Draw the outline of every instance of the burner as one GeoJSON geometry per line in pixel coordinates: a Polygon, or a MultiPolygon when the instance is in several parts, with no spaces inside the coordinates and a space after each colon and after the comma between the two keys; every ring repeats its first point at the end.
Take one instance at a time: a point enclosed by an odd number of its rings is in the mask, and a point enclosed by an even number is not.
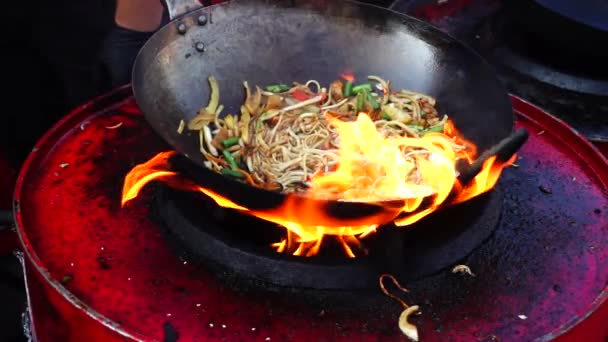
{"type": "MultiPolygon", "coordinates": [[[[153,186],[147,188],[125,208],[120,207],[121,180],[134,166],[167,149],[142,118],[127,87],[70,113],[42,138],[22,168],[15,191],[15,217],[22,248],[34,335],[60,340],[121,341],[206,340],[335,341],[366,340],[398,341],[404,338],[396,324],[402,307],[376,290],[382,309],[361,310],[357,307],[366,296],[357,297],[339,307],[311,305],[290,293],[264,293],[243,291],[227,286],[216,270],[177,256],[164,235],[153,186]]],[[[606,230],[608,206],[608,163],[591,145],[562,122],[516,98],[512,98],[517,117],[516,127],[525,127],[532,134],[519,153],[518,168],[505,169],[499,183],[502,216],[493,234],[459,263],[469,265],[475,276],[452,273],[449,268],[419,279],[403,282],[410,292],[402,296],[409,304],[419,304],[423,314],[414,318],[422,341],[479,340],[550,340],[568,334],[566,341],[603,341],[608,333],[606,327],[608,288],[608,235],[606,230]]],[[[174,202],[183,199],[169,195],[174,202]]]]}
{"type": "Polygon", "coordinates": [[[408,227],[399,228],[392,226],[379,227],[378,232],[362,240],[368,254],[351,259],[342,255],[340,245],[327,244],[317,256],[307,258],[279,254],[270,248],[271,243],[279,241],[284,231],[275,225],[236,211],[219,207],[214,202],[198,194],[169,189],[163,185],[157,202],[160,213],[167,228],[190,254],[224,274],[237,277],[247,282],[262,282],[265,288],[278,288],[282,287],[324,290],[344,290],[377,289],[378,277],[383,273],[393,274],[402,279],[412,280],[433,274],[463,259],[491,235],[498,224],[502,205],[502,193],[498,190],[452,207],[445,208],[408,227]]]}

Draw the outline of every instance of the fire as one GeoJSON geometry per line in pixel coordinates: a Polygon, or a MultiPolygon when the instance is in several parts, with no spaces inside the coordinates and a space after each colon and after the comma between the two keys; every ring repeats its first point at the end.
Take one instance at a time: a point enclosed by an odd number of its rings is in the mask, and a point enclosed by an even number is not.
{"type": "Polygon", "coordinates": [[[146,183],[156,179],[182,190],[200,192],[214,200],[219,206],[239,211],[279,225],[287,230],[284,240],[271,245],[277,252],[303,256],[312,256],[318,253],[324,240],[328,238],[337,239],[347,256],[356,257],[355,251],[362,250],[360,240],[383,225],[392,223],[398,226],[411,225],[441,207],[462,202],[486,192],[495,185],[502,171],[514,158],[506,163],[498,163],[494,157],[488,159],[483,165],[482,171],[468,184],[460,184],[456,167],[458,160],[473,161],[476,153],[475,146],[462,137],[451,123],[447,123],[443,133],[431,132],[419,138],[394,137],[386,138],[377,130],[372,120],[362,112],[354,122],[343,122],[335,118],[327,117],[339,132],[340,142],[339,150],[340,162],[336,170],[313,177],[311,187],[305,196],[289,195],[279,207],[266,210],[250,210],[217,193],[194,184],[171,170],[168,160],[175,152],[162,152],[148,161],[133,168],[125,178],[122,199],[122,205],[135,198],[146,183]],[[382,211],[354,219],[331,217],[320,200],[331,200],[369,202],[382,206],[382,211]]]}
{"type": "Polygon", "coordinates": [[[341,73],[340,77],[345,80],[352,83],[355,79],[354,74],[350,72],[346,72],[342,74],[341,73]]]}
{"type": "Polygon", "coordinates": [[[148,161],[146,163],[135,166],[126,176],[123,186],[121,204],[123,206],[129,201],[136,198],[142,188],[151,181],[156,179],[161,180],[173,177],[177,174],[171,171],[167,171],[168,167],[168,159],[172,154],[172,152],[163,152],[158,154],[148,161]]]}

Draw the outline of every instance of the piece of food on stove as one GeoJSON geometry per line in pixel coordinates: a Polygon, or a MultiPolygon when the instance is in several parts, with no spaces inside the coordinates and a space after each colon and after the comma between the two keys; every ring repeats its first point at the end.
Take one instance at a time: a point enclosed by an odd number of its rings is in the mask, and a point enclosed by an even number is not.
{"type": "MultiPolygon", "coordinates": [[[[440,116],[435,108],[435,99],[427,95],[407,90],[390,89],[390,82],[377,76],[369,76],[366,82],[356,84],[345,80],[336,80],[330,84],[328,89],[315,80],[300,83],[253,86],[244,81],[245,99],[238,114],[221,115],[224,107],[220,102],[220,87],[215,77],[211,76],[208,80],[211,89],[209,104],[185,125],[189,131],[197,131],[201,152],[206,159],[205,165],[214,171],[257,187],[280,192],[301,192],[306,191],[313,176],[334,170],[339,162],[339,135],[331,120],[355,121],[360,113],[365,113],[373,122],[377,130],[385,137],[420,137],[430,132],[442,132],[448,119],[447,115],[440,116]]],[[[419,147],[401,146],[401,150],[407,161],[413,165],[407,181],[419,184],[422,178],[416,168],[415,154],[431,153],[419,147]]],[[[184,130],[183,121],[178,128],[180,132],[184,130]]],[[[463,146],[454,146],[457,150],[463,146]]]]}

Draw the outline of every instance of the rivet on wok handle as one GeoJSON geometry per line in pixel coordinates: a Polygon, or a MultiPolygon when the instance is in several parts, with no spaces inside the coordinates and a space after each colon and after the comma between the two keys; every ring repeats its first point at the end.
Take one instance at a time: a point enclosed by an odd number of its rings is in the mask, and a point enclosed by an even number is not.
{"type": "Polygon", "coordinates": [[[197,19],[197,21],[199,25],[204,26],[207,22],[208,18],[206,13],[202,13],[204,14],[199,15],[197,19]]]}
{"type": "Polygon", "coordinates": [[[178,32],[181,34],[185,34],[187,30],[187,28],[185,24],[183,23],[179,23],[177,27],[178,32]]]}
{"type": "Polygon", "coordinates": [[[502,162],[506,162],[518,151],[527,140],[529,135],[528,130],[521,128],[513,133],[508,137],[504,139],[483,153],[471,164],[462,172],[460,174],[458,178],[463,185],[467,184],[474,179],[477,174],[482,170],[483,164],[487,159],[496,154],[497,161],[502,162]]]}

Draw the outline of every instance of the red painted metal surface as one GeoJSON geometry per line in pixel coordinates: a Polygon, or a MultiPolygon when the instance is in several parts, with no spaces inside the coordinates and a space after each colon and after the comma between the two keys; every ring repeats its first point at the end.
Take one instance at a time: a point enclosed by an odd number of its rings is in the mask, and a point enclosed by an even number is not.
{"type": "MultiPolygon", "coordinates": [[[[127,87],[74,111],[44,136],[26,162],[19,177],[15,194],[18,229],[26,261],[27,282],[35,331],[39,341],[56,340],[118,341],[123,340],[161,341],[177,332],[180,340],[289,340],[306,341],[329,340],[403,340],[396,323],[401,309],[396,303],[391,310],[373,312],[333,308],[320,311],[288,296],[254,295],[232,291],[216,281],[213,274],[178,257],[164,239],[154,214],[151,187],[125,209],[119,207],[122,177],[136,164],[167,148],[150,130],[139,113],[127,87]]],[[[422,305],[423,314],[416,319],[422,341],[468,340],[491,340],[495,336],[505,340],[558,339],[562,341],[603,341],[608,337],[606,309],[597,310],[608,296],[608,219],[608,162],[587,142],[562,123],[514,97],[513,104],[519,115],[517,125],[529,129],[532,136],[519,155],[519,168],[506,170],[500,182],[507,192],[503,222],[493,237],[466,261],[477,275],[473,278],[455,276],[448,270],[421,282],[407,285],[412,291],[407,301],[422,305]],[[451,293],[454,297],[436,298],[440,293],[451,293]],[[437,291],[439,287],[450,288],[447,292],[437,291]]]]}

